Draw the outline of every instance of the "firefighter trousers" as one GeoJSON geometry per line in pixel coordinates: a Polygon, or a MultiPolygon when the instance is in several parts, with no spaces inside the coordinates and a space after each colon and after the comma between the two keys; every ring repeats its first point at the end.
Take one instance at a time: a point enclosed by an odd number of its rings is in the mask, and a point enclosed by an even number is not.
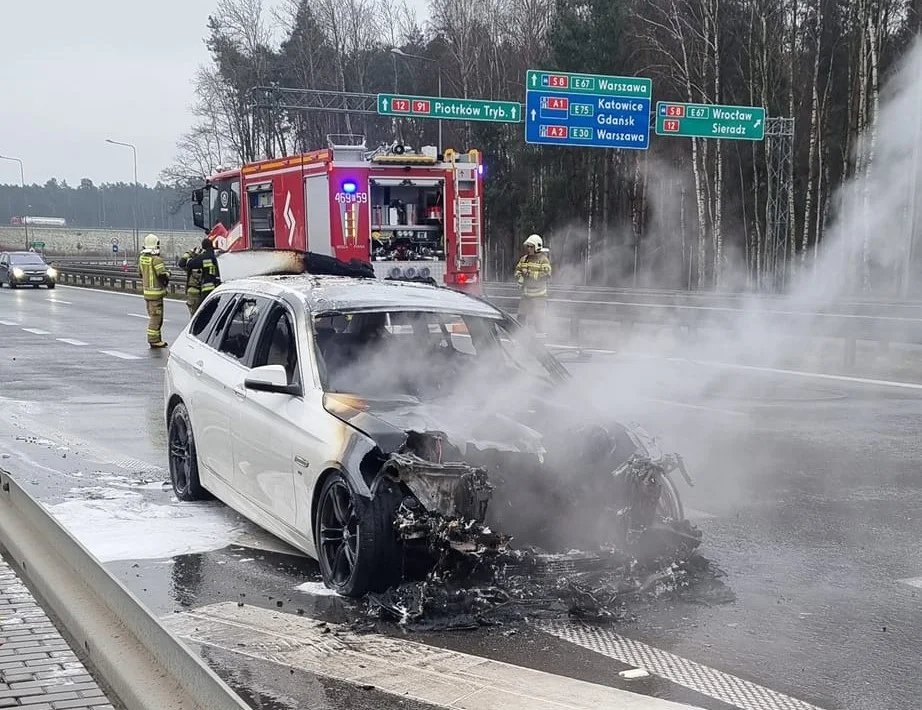
{"type": "Polygon", "coordinates": [[[187,290],[187,306],[190,313],[190,317],[193,316],[203,300],[204,294],[196,290],[187,290]]]}
{"type": "Polygon", "coordinates": [[[147,337],[148,343],[158,343],[162,342],[161,330],[163,322],[164,304],[162,297],[155,299],[147,299],[146,303],[149,320],[147,328],[147,337]]]}
{"type": "Polygon", "coordinates": [[[535,335],[542,338],[546,336],[546,322],[547,298],[543,296],[533,297],[523,296],[520,299],[517,316],[520,322],[529,327],[534,331],[535,335]]]}

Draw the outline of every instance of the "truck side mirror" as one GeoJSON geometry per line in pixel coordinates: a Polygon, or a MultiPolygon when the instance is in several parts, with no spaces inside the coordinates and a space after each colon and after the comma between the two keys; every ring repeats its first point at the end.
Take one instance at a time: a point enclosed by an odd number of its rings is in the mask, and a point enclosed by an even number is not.
{"type": "Polygon", "coordinates": [[[192,203],[192,210],[193,224],[197,227],[204,230],[207,229],[205,225],[204,206],[200,203],[192,203]]]}
{"type": "Polygon", "coordinates": [[[202,188],[197,188],[192,191],[192,202],[195,204],[202,204],[203,202],[204,193],[202,188]]]}

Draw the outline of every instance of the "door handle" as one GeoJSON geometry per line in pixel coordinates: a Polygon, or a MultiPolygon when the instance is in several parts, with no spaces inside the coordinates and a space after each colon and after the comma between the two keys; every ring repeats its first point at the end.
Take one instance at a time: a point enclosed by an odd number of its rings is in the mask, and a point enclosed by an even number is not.
{"type": "Polygon", "coordinates": [[[297,454],[294,458],[295,463],[301,467],[308,468],[310,464],[306,459],[298,455],[297,454]]]}
{"type": "Polygon", "coordinates": [[[204,368],[204,362],[201,360],[194,364],[193,370],[197,376],[203,374],[204,368]]]}
{"type": "Polygon", "coordinates": [[[234,394],[240,399],[246,399],[246,390],[242,387],[239,386],[234,388],[234,394]]]}

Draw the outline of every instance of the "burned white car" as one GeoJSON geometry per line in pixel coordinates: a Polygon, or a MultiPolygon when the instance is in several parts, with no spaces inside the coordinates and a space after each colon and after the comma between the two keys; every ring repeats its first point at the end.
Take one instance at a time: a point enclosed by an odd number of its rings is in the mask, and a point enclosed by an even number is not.
{"type": "Polygon", "coordinates": [[[573,550],[621,549],[639,555],[697,547],[698,533],[686,522],[671,474],[683,469],[679,457],[662,454],[643,430],[606,421],[572,398],[565,366],[510,317],[486,301],[435,285],[328,275],[304,274],[243,278],[227,282],[208,297],[172,346],[166,370],[166,414],[169,436],[169,466],[174,492],[183,501],[212,495],[318,561],[325,584],[350,597],[387,589],[419,566],[435,565],[447,555],[468,556],[474,563],[511,546],[559,554],[573,550]]]}

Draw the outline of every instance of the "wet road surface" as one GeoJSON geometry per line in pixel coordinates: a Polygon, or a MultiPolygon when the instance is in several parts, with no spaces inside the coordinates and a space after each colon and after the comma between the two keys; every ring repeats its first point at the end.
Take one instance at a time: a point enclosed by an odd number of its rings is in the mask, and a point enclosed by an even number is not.
{"type": "MultiPolygon", "coordinates": [[[[919,432],[922,410],[919,390],[722,369],[688,363],[597,355],[581,363],[565,357],[576,378],[618,416],[636,420],[686,458],[696,486],[678,485],[690,518],[704,531],[701,553],[718,564],[735,599],[729,603],[707,591],[632,609],[633,620],[597,630],[564,621],[450,633],[410,633],[379,623],[375,630],[393,641],[387,653],[404,654],[407,640],[426,645],[413,651],[425,655],[443,649],[541,671],[564,686],[572,679],[635,691],[706,708],[887,708],[916,706],[922,696],[922,679],[917,673],[922,622],[922,551],[917,544],[922,493],[919,432]],[[624,681],[617,672],[636,666],[647,667],[652,677],[624,681]]],[[[208,615],[212,635],[199,639],[204,657],[256,707],[425,707],[426,701],[379,690],[383,683],[349,683],[315,666],[309,652],[278,664],[278,650],[251,640],[282,633],[270,625],[290,621],[347,625],[361,617],[363,606],[325,593],[316,566],[216,502],[179,506],[165,487],[165,431],[161,411],[165,353],[147,350],[141,298],[60,287],[53,292],[0,290],[0,465],[23,481],[154,611],[175,617],[182,631],[186,613],[208,615]],[[213,616],[253,608],[266,611],[228,622],[213,616]],[[240,638],[228,647],[225,624],[231,624],[240,638]]],[[[183,303],[167,302],[164,336],[170,342],[189,318],[183,303]]],[[[311,637],[307,626],[294,636],[311,637]]]]}

